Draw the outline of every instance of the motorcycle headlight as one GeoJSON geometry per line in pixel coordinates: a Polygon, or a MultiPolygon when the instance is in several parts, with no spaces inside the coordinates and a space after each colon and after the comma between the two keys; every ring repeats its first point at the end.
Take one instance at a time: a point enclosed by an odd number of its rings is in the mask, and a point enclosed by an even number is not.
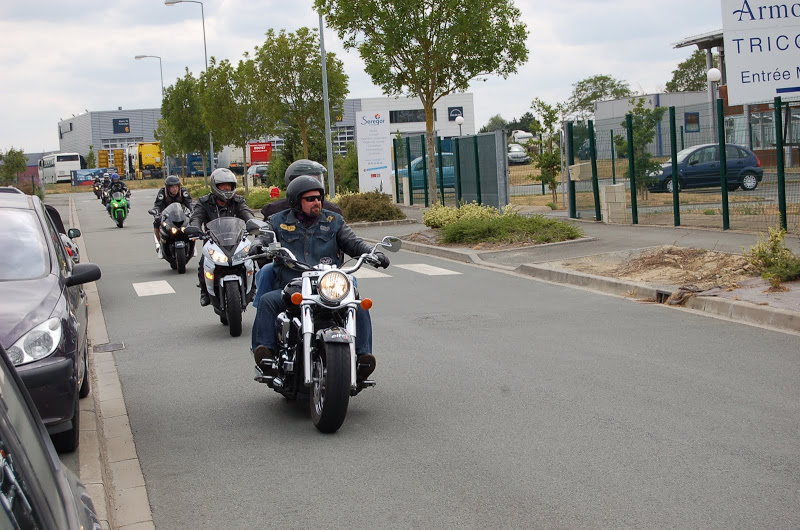
{"type": "Polygon", "coordinates": [[[325,300],[331,302],[339,302],[350,292],[350,283],[346,275],[338,271],[330,271],[322,276],[318,283],[318,294],[325,300]]]}
{"type": "Polygon", "coordinates": [[[24,335],[7,350],[9,356],[15,366],[23,365],[38,360],[42,359],[52,354],[61,342],[62,334],[62,327],[60,318],[52,318],[35,327],[24,335]]]}
{"type": "Polygon", "coordinates": [[[215,263],[224,264],[228,264],[228,257],[224,253],[220,252],[216,252],[212,249],[210,249],[209,254],[212,259],[215,263]]]}

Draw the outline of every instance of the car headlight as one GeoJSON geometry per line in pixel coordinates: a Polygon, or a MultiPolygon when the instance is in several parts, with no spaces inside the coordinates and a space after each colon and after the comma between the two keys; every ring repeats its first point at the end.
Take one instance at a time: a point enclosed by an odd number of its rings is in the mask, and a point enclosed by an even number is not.
{"type": "Polygon", "coordinates": [[[224,253],[220,252],[216,252],[212,249],[209,249],[209,255],[215,263],[224,264],[228,264],[228,257],[224,253]]]}
{"type": "Polygon", "coordinates": [[[322,276],[318,283],[318,294],[325,300],[331,302],[338,302],[344,298],[350,291],[350,283],[346,275],[338,271],[330,271],[322,276]]]}
{"type": "Polygon", "coordinates": [[[14,365],[18,366],[42,359],[52,354],[60,344],[62,336],[62,327],[60,318],[51,318],[34,328],[24,335],[9,348],[7,352],[14,365]]]}

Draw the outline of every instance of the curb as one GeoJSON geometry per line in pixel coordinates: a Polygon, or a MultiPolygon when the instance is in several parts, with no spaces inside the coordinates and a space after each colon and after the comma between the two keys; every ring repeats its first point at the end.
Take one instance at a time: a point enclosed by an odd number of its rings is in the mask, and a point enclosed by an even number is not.
{"type": "MultiPolygon", "coordinates": [[[[114,349],[101,352],[93,351],[96,346],[108,343],[108,334],[101,306],[96,281],[85,285],[88,301],[89,315],[90,369],[93,387],[90,398],[81,402],[82,419],[92,419],[81,425],[89,425],[95,428],[82,429],[78,456],[81,478],[95,503],[103,528],[141,530],[155,529],[147,493],[131,430],[113,353],[114,349]]],[[[81,228],[72,197],[69,201],[71,227],[81,228]]],[[[88,262],[88,253],[83,239],[79,237],[77,241],[82,258],[88,262]]]]}

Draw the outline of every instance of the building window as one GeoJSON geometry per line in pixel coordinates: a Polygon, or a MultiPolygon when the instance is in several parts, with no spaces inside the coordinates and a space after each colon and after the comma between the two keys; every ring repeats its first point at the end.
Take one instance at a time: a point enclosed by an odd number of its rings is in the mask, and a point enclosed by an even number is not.
{"type": "MultiPolygon", "coordinates": [[[[410,123],[425,122],[425,113],[424,109],[416,109],[412,110],[404,110],[390,111],[390,123],[410,123]]],[[[437,116],[436,109],[434,109],[434,121],[437,121],[437,116]]]]}
{"type": "Polygon", "coordinates": [[[700,116],[699,112],[688,112],[684,114],[684,122],[685,132],[690,133],[700,132],[700,116]]]}

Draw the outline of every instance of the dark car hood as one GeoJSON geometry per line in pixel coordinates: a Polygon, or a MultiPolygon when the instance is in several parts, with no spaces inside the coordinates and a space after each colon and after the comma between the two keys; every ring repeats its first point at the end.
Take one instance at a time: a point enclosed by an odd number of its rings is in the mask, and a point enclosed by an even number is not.
{"type": "Polygon", "coordinates": [[[7,349],[25,333],[51,316],[62,290],[57,276],[50,274],[45,277],[32,280],[6,281],[0,282],[0,338],[0,343],[7,349]]]}

